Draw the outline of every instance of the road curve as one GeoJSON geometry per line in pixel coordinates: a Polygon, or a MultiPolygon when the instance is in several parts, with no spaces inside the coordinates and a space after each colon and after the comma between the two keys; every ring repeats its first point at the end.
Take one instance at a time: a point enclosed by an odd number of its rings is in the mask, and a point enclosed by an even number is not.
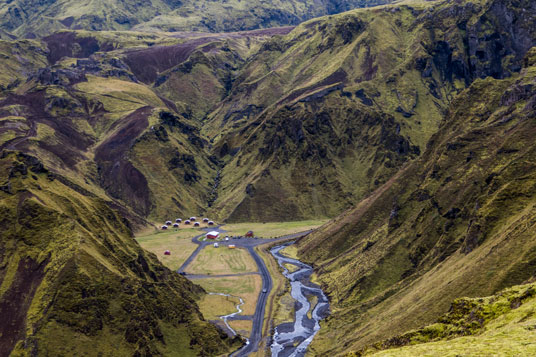
{"type": "MultiPolygon", "coordinates": [[[[249,339],[249,343],[238,350],[230,354],[230,356],[237,357],[246,356],[253,352],[257,351],[259,344],[262,339],[262,331],[264,319],[264,314],[267,300],[272,288],[272,280],[268,270],[262,258],[256,252],[254,248],[260,245],[300,238],[305,236],[311,232],[311,230],[270,239],[257,239],[249,238],[235,239],[227,241],[218,241],[220,247],[226,246],[232,244],[238,247],[246,248],[256,263],[259,271],[252,274],[260,274],[262,278],[262,288],[257,301],[257,305],[252,320],[253,320],[251,334],[249,339]],[[263,293],[264,289],[267,292],[263,293]]],[[[200,238],[205,237],[204,233],[192,238],[192,242],[198,245],[196,249],[177,271],[183,274],[186,268],[206,246],[214,244],[212,241],[200,241],[200,238]]],[[[219,277],[210,275],[205,276],[201,275],[191,275],[192,279],[219,277]]],[[[208,229],[224,233],[225,231],[218,226],[208,229]]],[[[186,273],[184,277],[191,278],[186,273]]]]}

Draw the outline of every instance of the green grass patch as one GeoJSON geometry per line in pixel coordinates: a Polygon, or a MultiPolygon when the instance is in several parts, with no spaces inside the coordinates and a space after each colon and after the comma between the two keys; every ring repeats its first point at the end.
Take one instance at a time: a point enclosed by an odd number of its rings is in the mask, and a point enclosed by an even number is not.
{"type": "Polygon", "coordinates": [[[239,235],[244,236],[249,230],[253,231],[255,236],[265,238],[269,238],[282,236],[292,234],[317,228],[327,222],[329,219],[323,219],[319,220],[311,220],[288,222],[247,223],[226,224],[223,228],[227,231],[226,235],[232,235],[234,236],[239,235]]]}
{"type": "Polygon", "coordinates": [[[211,245],[204,248],[187,268],[185,272],[192,274],[200,274],[215,275],[253,272],[257,271],[257,267],[251,255],[244,249],[237,248],[233,249],[223,246],[216,248],[211,245]]]}
{"type": "Polygon", "coordinates": [[[200,310],[205,318],[205,319],[210,320],[217,320],[220,316],[227,315],[233,313],[237,311],[236,306],[241,302],[237,297],[231,296],[231,297],[219,295],[212,295],[208,294],[203,296],[203,297],[198,303],[200,310]]]}
{"type": "Polygon", "coordinates": [[[194,282],[203,287],[208,292],[212,292],[223,293],[241,297],[244,301],[244,305],[242,305],[243,315],[253,315],[254,313],[259,293],[261,289],[262,283],[261,277],[258,275],[247,275],[242,276],[219,278],[213,278],[199,279],[194,282]]]}
{"type": "Polygon", "coordinates": [[[197,245],[191,242],[191,239],[202,233],[196,229],[181,229],[176,231],[159,231],[149,235],[135,238],[144,249],[156,254],[161,263],[173,270],[178,269],[190,255],[194,252],[197,247],[197,245]],[[170,250],[171,255],[167,256],[163,254],[166,250],[170,250]]]}

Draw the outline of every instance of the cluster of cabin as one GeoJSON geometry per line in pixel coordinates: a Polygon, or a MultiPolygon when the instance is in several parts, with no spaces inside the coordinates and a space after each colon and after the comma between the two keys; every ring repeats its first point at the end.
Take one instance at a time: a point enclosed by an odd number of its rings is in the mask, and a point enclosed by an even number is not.
{"type": "MultiPolygon", "coordinates": [[[[193,221],[193,227],[199,227],[201,223],[195,219],[197,218],[193,216],[183,222],[181,218],[177,218],[173,224],[171,221],[166,221],[164,225],[160,228],[163,230],[167,230],[171,225],[174,228],[178,228],[181,223],[185,225],[191,225],[193,221]]],[[[209,231],[205,236],[206,239],[215,240],[219,238],[220,234],[218,231],[209,231]]],[[[203,218],[201,221],[209,226],[213,226],[215,223],[207,218],[203,218]]],[[[250,238],[254,237],[253,231],[248,231],[243,237],[250,238]]],[[[230,249],[236,249],[236,244],[230,244],[226,246],[230,249]]],[[[171,255],[171,251],[167,250],[164,253],[164,255],[171,255]]],[[[213,245],[215,248],[219,248],[219,243],[215,242],[213,245]]],[[[224,238],[225,241],[229,241],[229,235],[224,238]]],[[[242,237],[238,236],[239,237],[233,237],[233,239],[239,239],[242,237]]]]}
{"type": "MultiPolygon", "coordinates": [[[[171,221],[166,221],[164,225],[161,226],[161,230],[166,230],[170,228],[171,227],[175,228],[179,228],[181,223],[185,225],[193,225],[193,227],[200,227],[201,223],[197,221],[195,216],[193,216],[188,219],[187,219],[183,222],[181,218],[177,218],[174,223],[171,221]]],[[[209,226],[213,226],[215,225],[214,221],[213,221],[208,218],[203,218],[202,220],[204,224],[206,224],[209,226]]]]}

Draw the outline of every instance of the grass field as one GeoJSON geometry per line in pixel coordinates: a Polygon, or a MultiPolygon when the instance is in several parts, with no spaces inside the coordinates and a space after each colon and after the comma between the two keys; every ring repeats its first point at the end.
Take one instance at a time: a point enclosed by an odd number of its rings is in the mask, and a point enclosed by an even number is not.
{"type": "Polygon", "coordinates": [[[203,233],[196,229],[191,228],[187,229],[154,232],[150,234],[138,237],[136,239],[143,248],[157,255],[158,258],[164,265],[173,270],[177,270],[193,252],[196,249],[197,245],[191,242],[191,238],[203,233]],[[170,250],[171,254],[170,256],[164,255],[164,250],[170,250]]]}
{"type": "Polygon", "coordinates": [[[205,319],[210,320],[218,320],[220,316],[227,315],[233,313],[237,311],[236,307],[240,302],[239,298],[234,297],[230,297],[218,295],[211,295],[207,294],[200,300],[198,302],[199,307],[205,319]]]}
{"type": "MultiPolygon", "coordinates": [[[[202,286],[207,292],[216,292],[229,294],[235,296],[240,296],[244,301],[244,305],[242,305],[243,315],[253,315],[255,311],[258,295],[261,289],[262,283],[261,277],[258,275],[247,275],[242,276],[219,278],[209,278],[196,280],[195,283],[202,286]]],[[[225,310],[222,314],[225,314],[225,310]]]]}
{"type": "Polygon", "coordinates": [[[281,254],[287,257],[294,259],[298,259],[297,252],[297,246],[293,244],[293,245],[288,246],[280,251],[281,254]]]}
{"type": "Polygon", "coordinates": [[[237,320],[233,321],[229,321],[229,325],[239,334],[246,337],[249,337],[251,333],[252,325],[252,321],[248,320],[237,320]]]}
{"type": "Polygon", "coordinates": [[[250,272],[257,272],[257,267],[251,255],[244,249],[230,249],[224,246],[217,248],[210,245],[202,250],[190,265],[186,268],[186,272],[190,274],[200,274],[215,275],[230,274],[250,272]]]}
{"type": "Polygon", "coordinates": [[[248,231],[252,230],[256,236],[264,238],[278,237],[281,236],[300,232],[317,228],[327,222],[328,222],[328,218],[323,220],[312,220],[289,222],[248,223],[225,224],[222,228],[227,231],[226,235],[236,236],[239,235],[244,236],[248,231]]]}

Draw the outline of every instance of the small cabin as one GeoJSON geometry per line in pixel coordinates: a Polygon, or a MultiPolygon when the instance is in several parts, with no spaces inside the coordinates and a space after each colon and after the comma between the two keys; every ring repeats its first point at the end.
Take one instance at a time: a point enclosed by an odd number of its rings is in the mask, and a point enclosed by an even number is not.
{"type": "Polygon", "coordinates": [[[206,237],[208,239],[217,239],[219,236],[219,232],[215,231],[212,231],[208,233],[207,232],[206,237]]]}
{"type": "Polygon", "coordinates": [[[164,225],[160,228],[163,230],[167,230],[168,228],[168,226],[166,225],[164,225]]]}
{"type": "Polygon", "coordinates": [[[248,231],[245,235],[245,237],[253,237],[254,233],[253,235],[253,231],[248,231]]]}
{"type": "Polygon", "coordinates": [[[171,255],[171,252],[168,250],[166,250],[164,253],[164,255],[169,255],[167,256],[171,255]]]}
{"type": "Polygon", "coordinates": [[[186,225],[190,225],[191,221],[189,220],[187,220],[183,223],[186,225]]]}
{"type": "Polygon", "coordinates": [[[200,223],[199,222],[195,222],[194,225],[194,227],[199,227],[200,225],[200,223]]]}
{"type": "Polygon", "coordinates": [[[182,219],[180,218],[178,218],[174,221],[177,223],[181,223],[182,221],[182,219]]]}
{"type": "Polygon", "coordinates": [[[203,222],[205,223],[209,222],[209,219],[207,218],[203,218],[203,222]]]}
{"type": "Polygon", "coordinates": [[[179,224],[178,223],[174,223],[173,226],[175,228],[179,228],[179,224]]]}
{"type": "Polygon", "coordinates": [[[190,217],[190,221],[195,221],[196,219],[196,217],[190,217]]]}
{"type": "Polygon", "coordinates": [[[171,221],[167,221],[164,223],[168,226],[169,226],[173,223],[171,221]]]}
{"type": "Polygon", "coordinates": [[[232,244],[227,247],[230,249],[234,249],[237,247],[233,244],[232,244]]]}
{"type": "Polygon", "coordinates": [[[219,247],[219,243],[214,243],[214,247],[217,248],[219,247]]]}
{"type": "Polygon", "coordinates": [[[214,224],[214,222],[213,221],[209,221],[208,224],[209,226],[213,226],[214,224]]]}

